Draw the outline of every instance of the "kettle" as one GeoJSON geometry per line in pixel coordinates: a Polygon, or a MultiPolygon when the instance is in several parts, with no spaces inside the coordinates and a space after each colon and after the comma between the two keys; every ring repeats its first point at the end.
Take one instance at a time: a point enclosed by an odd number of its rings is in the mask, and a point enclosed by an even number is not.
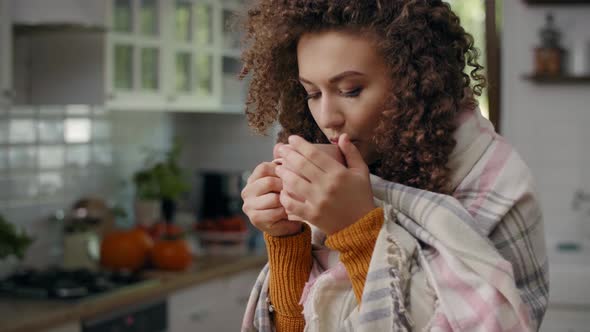
{"type": "Polygon", "coordinates": [[[96,197],[86,197],[75,202],[65,219],[64,226],[63,251],[63,267],[74,269],[81,268],[96,269],[99,265],[100,241],[103,235],[110,231],[114,226],[114,217],[112,212],[104,200],[96,197]]]}

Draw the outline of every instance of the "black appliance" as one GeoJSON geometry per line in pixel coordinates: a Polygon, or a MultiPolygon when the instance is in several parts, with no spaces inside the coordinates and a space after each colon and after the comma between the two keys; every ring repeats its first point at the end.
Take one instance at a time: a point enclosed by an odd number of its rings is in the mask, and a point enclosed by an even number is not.
{"type": "Polygon", "coordinates": [[[106,292],[142,281],[142,278],[138,274],[124,271],[120,272],[94,271],[87,269],[79,269],[71,270],[55,267],[41,270],[33,269],[26,269],[16,272],[10,276],[0,281],[0,292],[5,294],[17,296],[41,299],[78,299],[106,292]]]}
{"type": "Polygon", "coordinates": [[[82,321],[82,332],[163,332],[167,330],[168,323],[167,318],[167,302],[162,300],[133,307],[126,307],[119,311],[111,312],[107,314],[82,321]]]}
{"type": "Polygon", "coordinates": [[[241,191],[244,187],[247,179],[245,172],[225,172],[203,171],[199,173],[200,187],[198,191],[199,215],[200,220],[209,219],[214,219],[231,216],[242,213],[241,209],[243,202],[241,198],[241,191]]]}

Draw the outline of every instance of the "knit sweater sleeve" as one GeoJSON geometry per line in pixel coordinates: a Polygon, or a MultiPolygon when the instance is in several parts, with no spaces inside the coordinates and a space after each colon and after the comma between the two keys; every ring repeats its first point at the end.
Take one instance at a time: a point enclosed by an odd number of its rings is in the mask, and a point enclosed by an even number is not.
{"type": "Polygon", "coordinates": [[[376,208],[355,223],[338,232],[328,236],[325,244],[330,248],[340,252],[340,260],[344,265],[351,281],[356,299],[360,305],[361,299],[371,258],[377,237],[383,224],[384,217],[382,208],[376,208]]]}
{"type": "Polygon", "coordinates": [[[281,237],[274,237],[265,233],[264,237],[266,244],[268,253],[270,270],[269,293],[271,303],[274,308],[274,324],[277,332],[303,331],[305,325],[305,321],[302,313],[303,309],[299,303],[305,284],[308,280],[312,265],[311,238],[311,231],[309,226],[304,223],[302,232],[296,235],[281,237]]]}

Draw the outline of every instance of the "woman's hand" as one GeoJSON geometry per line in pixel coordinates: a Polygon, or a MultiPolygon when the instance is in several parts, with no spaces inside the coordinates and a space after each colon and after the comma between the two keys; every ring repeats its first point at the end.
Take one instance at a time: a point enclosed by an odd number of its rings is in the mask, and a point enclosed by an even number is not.
{"type": "Polygon", "coordinates": [[[282,182],[275,172],[277,165],[271,162],[263,162],[256,167],[251,175],[248,179],[246,185],[242,191],[241,196],[244,202],[242,209],[256,228],[272,236],[285,236],[295,234],[301,231],[302,225],[300,221],[293,221],[287,220],[287,215],[283,207],[280,202],[280,193],[283,187],[282,182]]]}
{"type": "Polygon", "coordinates": [[[338,145],[344,155],[348,168],[300,137],[296,136],[289,137],[289,145],[282,145],[277,148],[278,154],[282,159],[283,165],[276,167],[275,172],[282,179],[283,187],[280,196],[280,202],[288,213],[299,216],[320,229],[328,235],[335,233],[354,223],[375,208],[369,176],[369,170],[357,148],[350,142],[349,137],[345,134],[340,136],[338,145]]]}

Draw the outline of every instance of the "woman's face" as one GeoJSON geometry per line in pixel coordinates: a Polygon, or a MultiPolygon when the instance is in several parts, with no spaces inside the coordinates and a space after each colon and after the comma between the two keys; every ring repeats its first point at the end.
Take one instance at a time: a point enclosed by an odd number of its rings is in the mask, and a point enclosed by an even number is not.
{"type": "Polygon", "coordinates": [[[299,80],[307,92],[308,105],[315,121],[326,137],[333,143],[337,142],[339,135],[346,133],[361,153],[367,165],[373,163],[377,159],[376,150],[372,138],[389,93],[390,81],[387,68],[382,57],[378,54],[372,39],[364,35],[335,31],[304,34],[297,45],[297,54],[299,73],[299,80]]]}

